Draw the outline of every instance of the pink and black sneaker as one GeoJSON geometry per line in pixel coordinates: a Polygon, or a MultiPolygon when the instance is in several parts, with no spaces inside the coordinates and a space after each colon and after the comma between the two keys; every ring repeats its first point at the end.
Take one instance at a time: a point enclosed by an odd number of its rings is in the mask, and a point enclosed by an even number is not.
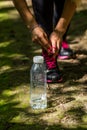
{"type": "Polygon", "coordinates": [[[62,81],[62,76],[60,72],[59,68],[57,64],[57,58],[53,58],[53,55],[48,55],[48,54],[44,49],[42,53],[42,54],[44,58],[46,64],[47,70],[47,83],[57,83],[62,81]]]}
{"type": "Polygon", "coordinates": [[[58,58],[62,60],[66,59],[75,58],[75,54],[72,49],[71,50],[67,42],[65,41],[63,41],[62,44],[59,55],[58,54],[58,58]]]}

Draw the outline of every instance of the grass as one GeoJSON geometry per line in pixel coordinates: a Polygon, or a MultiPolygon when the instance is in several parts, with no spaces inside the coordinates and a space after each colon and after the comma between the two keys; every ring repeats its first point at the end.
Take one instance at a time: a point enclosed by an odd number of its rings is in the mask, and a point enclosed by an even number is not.
{"type": "Polygon", "coordinates": [[[6,1],[2,0],[0,3],[0,130],[31,130],[29,129],[36,130],[87,130],[87,68],[87,49],[86,45],[87,41],[86,35],[87,36],[86,30],[87,26],[86,20],[87,22],[87,8],[84,9],[84,6],[87,2],[82,5],[81,9],[77,12],[73,18],[68,34],[68,40],[71,44],[70,45],[77,53],[77,59],[73,59],[64,61],[59,61],[60,68],[64,75],[64,79],[63,83],[49,85],[48,94],[48,108],[44,110],[35,110],[35,111],[30,108],[29,101],[29,91],[30,83],[29,79],[30,68],[32,64],[32,59],[34,55],[39,55],[41,51],[39,46],[35,47],[31,40],[31,36],[29,32],[20,18],[17,12],[13,6],[11,1],[6,1]]]}

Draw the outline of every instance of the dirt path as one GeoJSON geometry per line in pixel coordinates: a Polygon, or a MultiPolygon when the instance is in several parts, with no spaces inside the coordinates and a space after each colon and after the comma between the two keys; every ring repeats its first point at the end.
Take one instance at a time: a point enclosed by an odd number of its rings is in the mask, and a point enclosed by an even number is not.
{"type": "MultiPolygon", "coordinates": [[[[28,99],[29,93],[28,95],[29,88],[28,84],[29,76],[29,72],[30,66],[32,63],[31,59],[35,55],[40,54],[40,49],[35,48],[34,45],[32,48],[32,43],[30,37],[30,35],[19,16],[18,12],[17,12],[12,3],[12,1],[2,1],[4,0],[0,1],[1,8],[0,9],[3,14],[4,15],[0,15],[1,21],[0,19],[0,24],[2,29],[2,33],[0,35],[1,39],[0,40],[0,60],[2,61],[0,65],[1,91],[1,96],[0,94],[1,102],[2,100],[1,105],[4,103],[1,116],[0,118],[3,126],[1,130],[4,130],[4,127],[9,129],[10,130],[13,128],[16,130],[26,130],[31,128],[33,130],[44,130],[87,130],[87,0],[83,0],[82,4],[77,10],[72,20],[70,28],[68,34],[67,38],[70,44],[70,46],[76,53],[77,58],[75,59],[66,60],[64,61],[58,60],[60,67],[61,70],[64,75],[63,77],[64,79],[63,83],[49,85],[48,88],[48,108],[44,111],[37,112],[33,111],[29,108],[28,99]],[[10,96],[5,95],[8,91],[10,94],[10,90],[11,92],[10,96]],[[10,113],[9,115],[7,111],[6,112],[7,108],[10,113]],[[2,118],[3,116],[4,121],[3,123],[2,118]],[[14,109],[15,113],[11,110],[14,109]],[[17,101],[15,105],[14,101],[17,101]],[[9,98],[13,100],[10,101],[9,98]],[[4,109],[6,113],[3,112],[4,109]],[[4,105],[7,104],[7,107],[4,105]],[[19,101],[19,105],[17,104],[19,101]],[[8,107],[11,106],[11,108],[8,107]],[[7,125],[7,127],[4,126],[7,125]]],[[[28,5],[31,7],[31,3],[28,5]]],[[[29,0],[27,1],[30,2],[29,0]]]]}

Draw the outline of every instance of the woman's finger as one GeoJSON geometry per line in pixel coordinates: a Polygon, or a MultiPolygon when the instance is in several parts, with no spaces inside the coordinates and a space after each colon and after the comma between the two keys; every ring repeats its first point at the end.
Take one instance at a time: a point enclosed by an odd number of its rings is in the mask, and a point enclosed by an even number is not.
{"type": "Polygon", "coordinates": [[[48,39],[44,37],[43,37],[39,39],[40,41],[40,43],[43,47],[48,53],[51,53],[51,45],[49,40],[48,42],[48,39]]]}

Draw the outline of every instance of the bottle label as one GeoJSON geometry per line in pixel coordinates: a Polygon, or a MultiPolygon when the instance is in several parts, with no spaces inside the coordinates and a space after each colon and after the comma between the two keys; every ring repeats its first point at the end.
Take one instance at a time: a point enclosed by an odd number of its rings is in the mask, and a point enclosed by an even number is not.
{"type": "Polygon", "coordinates": [[[33,76],[32,83],[33,87],[35,87],[38,86],[36,87],[43,86],[45,81],[45,77],[41,74],[37,75],[34,74],[33,76]]]}

